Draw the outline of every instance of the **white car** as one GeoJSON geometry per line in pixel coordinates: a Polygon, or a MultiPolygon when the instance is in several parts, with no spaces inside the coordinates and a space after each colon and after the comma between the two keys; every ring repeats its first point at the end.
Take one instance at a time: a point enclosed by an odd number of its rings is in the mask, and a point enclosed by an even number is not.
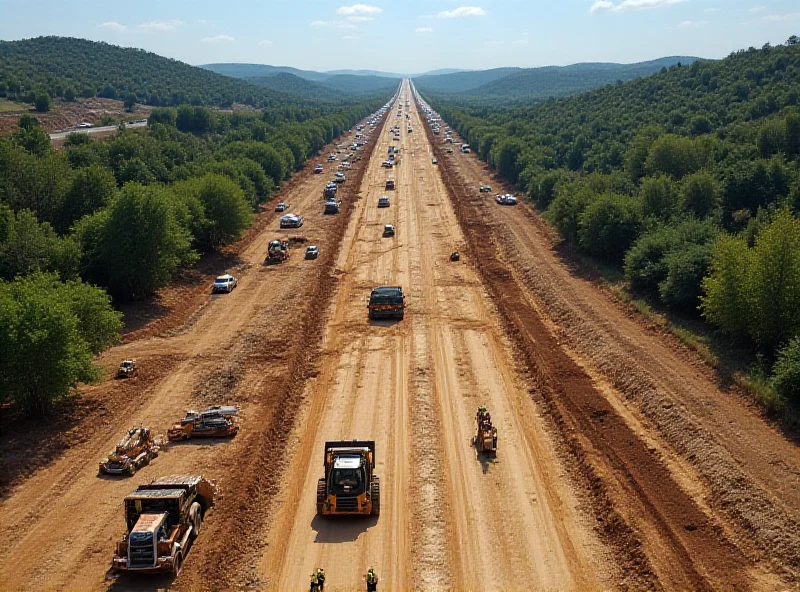
{"type": "Polygon", "coordinates": [[[292,214],[284,215],[280,220],[280,228],[298,228],[302,226],[305,220],[300,216],[292,214]]]}
{"type": "Polygon", "coordinates": [[[230,293],[238,284],[238,280],[233,276],[229,274],[218,276],[215,280],[213,287],[213,292],[221,292],[230,293]]]}
{"type": "Polygon", "coordinates": [[[517,199],[513,195],[507,194],[499,195],[495,198],[497,204],[504,205],[517,205],[517,199]]]}

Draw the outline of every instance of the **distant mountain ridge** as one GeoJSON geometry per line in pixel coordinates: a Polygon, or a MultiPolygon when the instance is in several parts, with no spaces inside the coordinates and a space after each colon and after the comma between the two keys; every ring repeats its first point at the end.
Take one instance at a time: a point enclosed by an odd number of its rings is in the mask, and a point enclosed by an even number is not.
{"type": "Polygon", "coordinates": [[[479,71],[469,71],[437,76],[424,76],[414,79],[415,85],[422,91],[487,100],[541,100],[575,94],[620,81],[627,81],[652,74],[677,64],[689,65],[699,58],[688,56],[670,56],[648,61],[629,64],[603,63],[582,63],[565,66],[550,66],[534,68],[502,68],[479,71]]]}

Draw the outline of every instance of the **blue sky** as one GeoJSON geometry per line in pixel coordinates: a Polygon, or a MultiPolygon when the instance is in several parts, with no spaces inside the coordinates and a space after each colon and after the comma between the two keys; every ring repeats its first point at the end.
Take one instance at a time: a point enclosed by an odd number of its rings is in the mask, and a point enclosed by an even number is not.
{"type": "Polygon", "coordinates": [[[669,55],[691,55],[720,58],[737,49],[784,42],[791,34],[800,34],[800,2],[796,0],[431,0],[356,0],[228,0],[224,2],[205,0],[139,0],[135,2],[71,0],[0,0],[0,39],[9,40],[45,35],[71,36],[142,48],[193,64],[216,62],[262,63],[320,70],[350,68],[412,73],[446,67],[465,68],[558,65],[589,61],[635,62],[669,55]]]}

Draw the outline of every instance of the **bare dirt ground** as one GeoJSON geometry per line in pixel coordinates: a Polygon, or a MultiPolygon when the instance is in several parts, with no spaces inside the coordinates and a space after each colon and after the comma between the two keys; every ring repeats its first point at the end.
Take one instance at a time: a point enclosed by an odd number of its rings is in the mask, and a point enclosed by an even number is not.
{"type": "MultiPolygon", "coordinates": [[[[158,320],[143,312],[124,343],[102,357],[110,367],[126,356],[137,357],[145,371],[134,381],[105,383],[86,389],[86,400],[105,402],[101,412],[92,411],[59,441],[65,446],[51,461],[18,476],[0,508],[0,588],[12,590],[304,590],[314,567],[326,568],[328,590],[362,590],[365,569],[376,567],[384,590],[777,590],[797,587],[798,451],[734,396],[721,390],[708,370],[672,342],[638,324],[594,286],[575,276],[558,256],[548,230],[527,207],[501,208],[475,190],[488,176],[473,156],[448,155],[425,127],[411,99],[411,135],[395,105],[371,137],[370,149],[344,186],[346,209],[338,216],[322,216],[321,188],[331,175],[300,174],[284,198],[307,222],[300,230],[278,231],[277,216],[264,216],[241,247],[219,259],[220,269],[196,271],[202,277],[232,266],[241,280],[233,294],[209,297],[192,284],[166,298],[158,320]],[[113,545],[124,529],[120,501],[137,483],[180,471],[214,478],[223,493],[177,579],[106,575],[113,545]],[[97,462],[132,424],[143,422],[162,432],[186,409],[213,402],[242,404],[242,430],[234,439],[173,445],[132,479],[97,478],[97,462]],[[315,515],[316,481],[321,475],[325,439],[375,439],[383,499],[380,518],[326,520],[315,515]],[[365,309],[369,291],[379,284],[402,284],[408,302],[404,321],[369,322],[365,309]],[[299,247],[285,265],[263,266],[266,242],[281,233],[321,245],[320,260],[303,261],[299,247]],[[497,459],[480,458],[471,444],[476,406],[486,404],[500,433],[497,459]],[[389,143],[402,147],[402,164],[391,171],[381,168],[389,143]],[[392,207],[378,210],[377,197],[388,193],[392,207]],[[398,123],[402,141],[392,141],[387,129],[398,123]],[[381,237],[385,223],[395,224],[396,237],[381,237]],[[396,179],[396,191],[382,190],[389,175],[396,179]],[[448,261],[452,250],[462,251],[461,262],[448,261]]],[[[412,96],[405,84],[398,105],[412,96]]]]}
{"type": "MultiPolygon", "coordinates": [[[[597,488],[601,488],[630,531],[627,537],[643,550],[660,582],[670,588],[666,573],[683,564],[697,573],[681,587],[783,587],[796,584],[800,565],[800,450],[725,385],[698,357],[672,339],[645,326],[590,282],[580,279],[559,255],[558,242],[546,224],[526,205],[510,208],[496,205],[491,196],[482,197],[477,191],[479,184],[492,184],[497,192],[505,188],[474,155],[446,155],[442,141],[431,136],[445,170],[464,223],[480,236],[496,263],[483,266],[484,277],[501,275],[513,288],[495,293],[518,343],[534,346],[525,354],[544,382],[555,378],[559,383],[539,390],[561,428],[577,431],[569,445],[597,488]],[[563,372],[583,373],[584,392],[575,397],[567,396],[563,372]],[[544,355],[548,343],[564,353],[560,361],[544,355]],[[730,579],[738,567],[750,573],[746,578],[730,579]],[[605,463],[599,463],[597,453],[610,444],[605,463]],[[638,497],[644,505],[639,513],[632,510],[638,497]],[[702,517],[704,528],[690,516],[702,517]],[[663,505],[650,497],[662,497],[663,505]]],[[[617,529],[605,529],[613,540],[617,529]]]]}
{"type": "MultiPolygon", "coordinates": [[[[224,529],[233,522],[246,530],[248,521],[230,518],[241,510],[237,499],[260,500],[253,488],[268,487],[269,469],[280,465],[281,435],[282,424],[292,425],[291,411],[309,368],[305,353],[322,323],[314,320],[317,299],[323,298],[333,281],[328,272],[346,222],[346,216],[323,216],[321,192],[335,167],[326,165],[326,175],[311,175],[312,161],[287,196],[291,211],[306,217],[306,224],[298,230],[278,230],[278,215],[268,216],[257,235],[239,252],[236,271],[241,283],[231,294],[209,296],[206,283],[204,306],[192,313],[183,329],[154,337],[144,328],[139,338],[107,352],[101,361],[111,368],[123,357],[137,357],[144,372],[130,381],[109,381],[86,389],[86,396],[107,406],[81,422],[64,439],[67,448],[27,479],[20,478],[0,507],[0,531],[16,542],[0,551],[0,588],[12,590],[68,589],[73,590],[102,589],[109,584],[115,589],[146,589],[170,584],[168,580],[128,577],[104,581],[113,544],[124,530],[120,501],[137,484],[161,475],[184,472],[201,473],[217,481],[225,495],[207,523],[209,548],[214,548],[214,528],[224,529]],[[143,423],[162,433],[189,408],[215,402],[240,404],[247,430],[232,440],[200,441],[167,448],[156,461],[129,480],[97,477],[97,463],[131,425],[143,423]],[[280,235],[320,245],[320,259],[305,262],[301,243],[286,264],[264,266],[267,241],[280,235]]],[[[346,205],[352,201],[361,174],[358,164],[340,193],[346,205]]],[[[229,561],[236,558],[234,532],[224,554],[229,561]]],[[[184,571],[200,568],[189,561],[184,571]]]]}
{"type": "MultiPolygon", "coordinates": [[[[28,113],[37,117],[46,131],[51,133],[75,127],[79,122],[85,122],[97,124],[106,116],[133,120],[147,117],[152,108],[145,105],[137,105],[137,110],[133,113],[125,113],[123,101],[95,97],[90,99],[79,98],[73,103],[56,100],[51,111],[46,113],[38,113],[28,105],[20,104],[17,110],[3,110],[0,114],[0,134],[8,133],[16,128],[17,121],[21,115],[28,113]]],[[[14,103],[6,103],[8,107],[14,103]]]]}

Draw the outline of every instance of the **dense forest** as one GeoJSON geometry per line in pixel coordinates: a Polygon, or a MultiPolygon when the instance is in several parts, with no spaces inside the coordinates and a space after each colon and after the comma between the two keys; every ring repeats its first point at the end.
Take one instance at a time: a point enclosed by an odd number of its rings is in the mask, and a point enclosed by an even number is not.
{"type": "Polygon", "coordinates": [[[498,173],[526,193],[563,238],[584,252],[624,271],[632,292],[645,295],[669,310],[700,317],[737,342],[751,345],[773,369],[771,384],[782,396],[800,398],[800,168],[800,45],[794,36],[783,46],[739,51],[718,62],[698,61],[687,67],[677,65],[651,77],[612,85],[580,95],[538,105],[518,106],[471,105],[422,92],[426,99],[498,173]]]}
{"type": "Polygon", "coordinates": [[[0,139],[0,406],[10,400],[28,412],[46,412],[77,383],[97,376],[91,358],[119,338],[120,316],[111,306],[112,300],[146,298],[204,253],[236,240],[250,224],[257,205],[263,202],[311,156],[358,121],[379,108],[383,101],[369,101],[334,107],[327,103],[311,108],[283,108],[251,113],[221,113],[201,106],[159,107],[150,112],[147,129],[122,129],[108,141],[95,141],[83,134],[69,135],[64,150],[55,151],[35,116],[23,115],[14,134],[0,139]]]}
{"type": "Polygon", "coordinates": [[[235,79],[135,48],[124,48],[104,43],[72,38],[54,37],[41,37],[18,41],[0,41],[0,97],[33,104],[39,94],[72,102],[77,97],[101,97],[154,106],[176,106],[184,104],[213,106],[226,108],[236,103],[259,107],[273,107],[286,104],[297,104],[297,99],[280,92],[235,79]]]}
{"type": "Polygon", "coordinates": [[[562,67],[554,66],[534,68],[500,68],[491,70],[457,73],[435,76],[424,76],[413,79],[420,91],[441,94],[456,93],[450,100],[463,101],[469,100],[470,104],[483,103],[495,105],[499,102],[528,102],[561,97],[582,92],[619,81],[627,81],[650,75],[677,64],[689,65],[697,59],[692,57],[666,57],[651,61],[629,64],[601,63],[581,63],[562,67]]]}

